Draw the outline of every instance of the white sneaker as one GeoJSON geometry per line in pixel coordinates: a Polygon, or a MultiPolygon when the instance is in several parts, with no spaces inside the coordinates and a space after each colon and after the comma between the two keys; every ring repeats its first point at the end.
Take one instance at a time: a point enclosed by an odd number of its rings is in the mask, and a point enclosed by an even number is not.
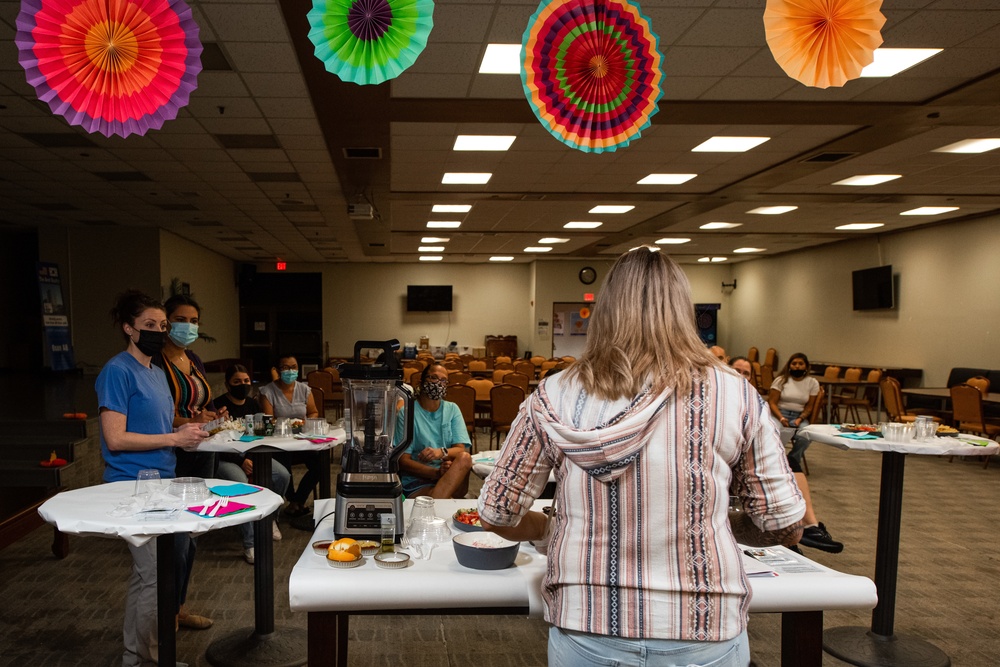
{"type": "Polygon", "coordinates": [[[272,537],[273,541],[280,541],[282,538],[282,534],[278,526],[276,521],[272,521],[272,537]]]}
{"type": "Polygon", "coordinates": [[[248,548],[244,549],[243,556],[245,560],[248,564],[254,564],[255,560],[255,551],[253,546],[248,548]]]}

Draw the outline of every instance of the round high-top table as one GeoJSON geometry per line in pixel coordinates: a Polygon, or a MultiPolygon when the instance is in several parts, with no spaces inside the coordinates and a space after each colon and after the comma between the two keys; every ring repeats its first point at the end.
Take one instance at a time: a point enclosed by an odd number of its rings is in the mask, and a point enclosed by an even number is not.
{"type": "MultiPolygon", "coordinates": [[[[166,520],[150,520],[141,513],[120,517],[112,517],[109,513],[134,494],[135,481],[120,481],[62,492],[45,502],[38,510],[43,519],[57,527],[60,532],[85,536],[113,537],[123,539],[135,546],[142,545],[155,538],[157,553],[157,597],[159,664],[173,665],[176,661],[175,615],[178,607],[175,572],[174,537],[176,533],[201,534],[215,529],[244,523],[271,515],[281,505],[281,497],[266,489],[233,499],[254,506],[253,510],[216,517],[201,516],[183,509],[178,510],[166,520]]],[[[225,480],[206,480],[209,487],[232,484],[225,480]]],[[[218,495],[210,500],[219,501],[218,495]]]]}
{"type": "Polygon", "coordinates": [[[878,603],[873,610],[871,627],[845,626],[828,629],[824,634],[824,649],[832,655],[851,664],[867,667],[949,667],[951,658],[936,646],[918,637],[894,633],[894,613],[898,567],[904,465],[906,455],[927,455],[988,456],[998,453],[1000,446],[995,442],[982,447],[973,445],[960,438],[966,437],[977,441],[990,442],[982,438],[969,436],[932,438],[927,441],[895,442],[879,437],[872,439],[852,439],[832,425],[811,425],[800,431],[807,439],[843,449],[877,451],[882,452],[882,460],[875,572],[874,580],[878,591],[878,603]]]}

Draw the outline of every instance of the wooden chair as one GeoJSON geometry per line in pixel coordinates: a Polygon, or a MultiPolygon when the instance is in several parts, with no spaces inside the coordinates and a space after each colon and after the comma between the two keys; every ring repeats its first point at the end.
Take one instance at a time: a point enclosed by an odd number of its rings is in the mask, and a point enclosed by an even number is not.
{"type": "MultiPolygon", "coordinates": [[[[872,417],[871,410],[877,401],[877,387],[866,387],[857,396],[843,398],[840,405],[846,409],[844,415],[845,421],[849,414],[853,414],[854,423],[860,423],[860,418],[859,408],[863,407],[866,411],[867,421],[864,423],[872,423],[872,417]]],[[[866,380],[871,383],[879,383],[883,372],[879,369],[874,369],[868,372],[866,380]]]]}
{"type": "Polygon", "coordinates": [[[752,382],[761,394],[766,395],[770,388],[770,385],[764,386],[762,376],[761,364],[757,361],[751,361],[752,372],[752,382]]]}
{"type": "Polygon", "coordinates": [[[462,363],[467,370],[469,362],[473,361],[476,358],[471,354],[462,354],[458,357],[462,363]]]}
{"type": "Polygon", "coordinates": [[[758,348],[754,347],[750,347],[747,354],[747,359],[752,363],[759,361],[759,353],[758,348]]]}
{"type": "Polygon", "coordinates": [[[576,357],[569,355],[568,355],[561,357],[561,359],[568,364],[570,364],[576,361],[576,357]]]}
{"type": "Polygon", "coordinates": [[[520,387],[525,394],[529,394],[529,385],[530,379],[528,375],[514,371],[505,375],[502,380],[502,384],[510,384],[520,387]]]}
{"type": "Polygon", "coordinates": [[[509,361],[503,361],[504,358],[498,358],[494,363],[493,370],[514,370],[514,365],[509,361]]]}
{"type": "Polygon", "coordinates": [[[540,374],[548,371],[555,367],[561,360],[550,360],[543,361],[540,367],[540,374]]]}
{"type": "Polygon", "coordinates": [[[339,372],[335,369],[323,369],[308,373],[306,377],[307,384],[312,388],[320,389],[324,397],[324,404],[317,403],[317,407],[325,414],[325,409],[330,409],[336,412],[338,409],[342,410],[343,397],[342,385],[339,379],[339,372]]]}
{"type": "Polygon", "coordinates": [[[547,359],[540,355],[536,355],[531,357],[529,361],[534,365],[536,369],[540,369],[542,363],[547,359]]]}
{"type": "Polygon", "coordinates": [[[975,376],[966,380],[965,384],[975,387],[980,390],[983,397],[985,397],[989,394],[991,382],[986,376],[975,376]]]}
{"type": "Polygon", "coordinates": [[[466,427],[472,441],[472,453],[476,452],[477,444],[475,424],[475,413],[476,393],[475,389],[464,384],[450,384],[446,390],[445,399],[456,404],[460,409],[464,418],[466,427]]]}
{"type": "Polygon", "coordinates": [[[318,411],[318,418],[325,418],[325,392],[317,386],[310,386],[314,401],[318,411]]]}
{"type": "Polygon", "coordinates": [[[494,384],[502,384],[505,376],[514,372],[512,369],[495,369],[493,372],[492,380],[494,384]]]}
{"type": "Polygon", "coordinates": [[[467,368],[470,373],[477,372],[485,372],[487,369],[487,364],[485,360],[473,360],[468,363],[467,368]]]}
{"type": "Polygon", "coordinates": [[[464,366],[460,360],[456,356],[455,358],[445,359],[441,364],[449,371],[455,371],[460,372],[464,370],[464,366]]]}
{"type": "Polygon", "coordinates": [[[404,383],[410,384],[412,378],[417,377],[422,373],[422,369],[418,366],[407,366],[402,369],[404,383]]]}
{"type": "Polygon", "coordinates": [[[500,436],[509,432],[510,427],[518,412],[519,408],[525,397],[525,393],[520,387],[508,384],[494,386],[490,391],[491,413],[491,448],[493,439],[495,435],[497,448],[502,444],[500,436]]]}
{"type": "Polygon", "coordinates": [[[764,360],[761,367],[771,367],[772,372],[777,369],[777,354],[775,348],[771,347],[766,351],[764,360]]]}
{"type": "MultiPolygon", "coordinates": [[[[838,379],[840,375],[841,368],[839,366],[835,366],[831,365],[826,367],[823,374],[823,379],[838,379]]],[[[860,369],[859,371],[859,378],[860,376],[860,369]]]]}
{"type": "Polygon", "coordinates": [[[467,386],[472,387],[476,393],[476,426],[483,426],[485,427],[490,425],[490,391],[495,385],[491,380],[484,378],[474,378],[467,383],[467,386]]]}
{"type": "Polygon", "coordinates": [[[530,378],[534,378],[536,374],[536,367],[532,362],[524,360],[514,364],[513,370],[518,373],[524,374],[530,378]]]}
{"type": "MultiPolygon", "coordinates": [[[[856,398],[858,394],[858,386],[851,387],[839,387],[835,389],[830,389],[832,394],[831,399],[834,414],[838,415],[838,420],[846,420],[846,409],[844,416],[840,418],[840,409],[846,399],[852,398],[856,398]]],[[[857,367],[847,368],[844,374],[844,381],[860,381],[861,369],[857,367]]]]}
{"type": "MultiPolygon", "coordinates": [[[[989,423],[985,418],[983,412],[981,389],[970,384],[962,384],[950,387],[954,423],[959,430],[964,432],[982,435],[992,438],[1000,434],[1000,425],[989,423]]],[[[984,468],[988,467],[990,458],[987,456],[985,461],[984,468]]]]}
{"type": "MultiPolygon", "coordinates": [[[[888,376],[881,379],[880,385],[884,404],[888,416],[891,421],[900,422],[914,422],[919,413],[906,410],[903,400],[898,379],[888,376]]],[[[942,421],[939,417],[935,416],[934,421],[939,423],[942,421]]]]}
{"type": "Polygon", "coordinates": [[[768,392],[774,380],[774,368],[766,364],[760,364],[760,380],[762,392],[768,392]]]}
{"type": "Polygon", "coordinates": [[[333,379],[332,390],[332,394],[326,394],[326,398],[327,408],[333,410],[333,415],[337,420],[343,416],[344,398],[343,382],[341,381],[339,370],[333,369],[332,371],[328,371],[331,375],[333,379]]]}
{"type": "Polygon", "coordinates": [[[455,372],[449,374],[448,380],[449,384],[458,384],[465,385],[472,379],[471,375],[465,372],[455,372]]]}

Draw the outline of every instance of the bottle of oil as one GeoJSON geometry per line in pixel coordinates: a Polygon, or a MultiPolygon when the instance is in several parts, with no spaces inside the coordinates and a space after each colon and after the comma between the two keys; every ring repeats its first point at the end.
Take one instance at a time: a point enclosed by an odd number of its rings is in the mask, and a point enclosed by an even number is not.
{"type": "Polygon", "coordinates": [[[383,513],[380,518],[381,524],[381,539],[380,552],[385,553],[391,553],[395,551],[395,516],[391,513],[383,513]]]}

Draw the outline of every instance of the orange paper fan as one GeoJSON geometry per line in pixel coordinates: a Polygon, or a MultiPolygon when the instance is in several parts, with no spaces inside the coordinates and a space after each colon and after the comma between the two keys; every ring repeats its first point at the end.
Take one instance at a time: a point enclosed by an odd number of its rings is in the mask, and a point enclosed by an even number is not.
{"type": "Polygon", "coordinates": [[[848,81],[859,77],[862,69],[873,62],[875,49],[882,44],[880,31],[886,20],[880,11],[882,0],[767,0],[764,18],[766,39],[774,59],[790,77],[808,86],[822,88],[842,86],[848,81]]]}

